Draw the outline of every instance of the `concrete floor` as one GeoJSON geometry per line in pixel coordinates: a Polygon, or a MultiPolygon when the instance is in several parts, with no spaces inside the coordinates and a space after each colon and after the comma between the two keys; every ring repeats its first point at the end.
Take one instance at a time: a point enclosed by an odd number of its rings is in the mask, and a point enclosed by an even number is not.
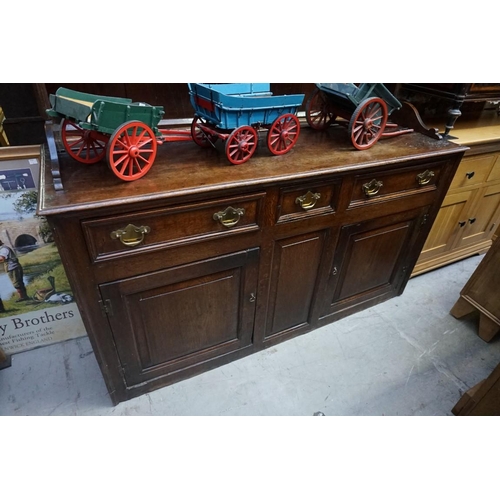
{"type": "Polygon", "coordinates": [[[190,416],[285,415],[310,416],[317,412],[330,416],[384,415],[388,416],[451,415],[451,410],[464,392],[489,375],[500,361],[500,340],[496,339],[488,344],[477,337],[477,319],[456,320],[449,313],[462,288],[483,257],[475,256],[462,261],[411,279],[403,295],[300,337],[195,377],[118,405],[112,406],[88,338],[80,338],[14,355],[11,367],[0,371],[0,415],[141,415],[190,416]]]}

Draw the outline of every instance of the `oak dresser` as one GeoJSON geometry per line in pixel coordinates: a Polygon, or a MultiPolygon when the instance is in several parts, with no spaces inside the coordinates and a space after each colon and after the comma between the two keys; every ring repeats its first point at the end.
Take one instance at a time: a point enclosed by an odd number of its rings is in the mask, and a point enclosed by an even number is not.
{"type": "Polygon", "coordinates": [[[157,159],[147,176],[130,184],[117,180],[104,162],[89,167],[75,162],[63,153],[59,154],[63,190],[54,189],[48,160],[42,170],[38,213],[49,221],[99,364],[114,404],[211,369],[327,324],[402,293],[466,148],[446,141],[439,141],[414,133],[381,141],[368,151],[353,151],[344,128],[332,127],[322,133],[304,127],[296,147],[284,156],[273,156],[262,146],[250,161],[240,166],[229,166],[224,154],[214,149],[202,150],[192,142],[170,143],[159,148],[157,159]]]}

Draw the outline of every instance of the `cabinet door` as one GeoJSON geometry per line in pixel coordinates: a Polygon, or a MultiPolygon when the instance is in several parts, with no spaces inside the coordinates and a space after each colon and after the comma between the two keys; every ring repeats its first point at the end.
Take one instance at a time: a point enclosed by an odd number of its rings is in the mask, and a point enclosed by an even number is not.
{"type": "Polygon", "coordinates": [[[100,286],[101,294],[108,308],[109,320],[128,386],[181,371],[243,348],[252,344],[258,269],[259,249],[251,249],[191,264],[180,266],[106,284],[100,286]]]}
{"type": "Polygon", "coordinates": [[[490,185],[480,190],[476,195],[473,206],[468,210],[467,215],[462,221],[466,223],[460,234],[459,240],[456,244],[456,248],[460,248],[490,240],[500,220],[500,183],[495,185],[490,185]]]}
{"type": "Polygon", "coordinates": [[[266,338],[281,333],[310,325],[314,292],[316,288],[319,267],[325,239],[325,230],[276,241],[274,246],[268,317],[267,319],[266,338]]]}
{"type": "Polygon", "coordinates": [[[452,194],[446,196],[425,243],[418,263],[437,257],[449,251],[453,248],[462,228],[466,225],[468,212],[475,194],[477,190],[470,190],[452,194]]]}
{"type": "Polygon", "coordinates": [[[323,309],[322,317],[342,313],[342,315],[366,308],[376,303],[401,293],[405,283],[420,249],[415,246],[420,229],[427,220],[426,214],[428,207],[401,213],[392,216],[379,218],[342,227],[330,272],[326,295],[328,300],[323,309]]]}

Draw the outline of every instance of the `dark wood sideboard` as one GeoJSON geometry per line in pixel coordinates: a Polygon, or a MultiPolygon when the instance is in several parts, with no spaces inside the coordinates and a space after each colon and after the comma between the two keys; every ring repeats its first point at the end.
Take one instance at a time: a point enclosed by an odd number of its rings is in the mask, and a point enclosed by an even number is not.
{"type": "Polygon", "coordinates": [[[161,145],[154,167],[143,179],[128,184],[118,180],[104,162],[93,166],[80,165],[61,153],[60,162],[64,190],[54,190],[48,160],[42,171],[38,213],[49,221],[112,400],[115,404],[261,350],[376,304],[402,293],[466,148],[415,133],[384,140],[368,151],[354,151],[343,128],[332,127],[322,133],[304,127],[296,147],[284,156],[273,156],[262,146],[248,163],[231,167],[223,154],[214,149],[204,150],[190,142],[161,145]]]}

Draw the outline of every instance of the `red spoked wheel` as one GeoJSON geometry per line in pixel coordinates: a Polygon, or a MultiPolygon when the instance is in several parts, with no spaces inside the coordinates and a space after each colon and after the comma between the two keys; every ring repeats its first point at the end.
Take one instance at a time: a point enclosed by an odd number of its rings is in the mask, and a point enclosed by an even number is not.
{"type": "Polygon", "coordinates": [[[296,143],[298,139],[300,131],[300,124],[298,118],[293,114],[288,113],[278,117],[273,123],[267,134],[267,145],[272,154],[277,155],[281,155],[287,153],[296,143]]]}
{"type": "Polygon", "coordinates": [[[383,99],[377,97],[373,97],[361,102],[356,109],[350,120],[348,129],[352,143],[357,150],[364,150],[370,148],[377,142],[384,132],[388,117],[387,105],[383,99]]]}
{"type": "Polygon", "coordinates": [[[316,88],[310,97],[306,105],[306,119],[310,127],[317,130],[323,130],[327,128],[336,117],[334,113],[329,110],[329,105],[320,89],[316,88]]]}
{"type": "Polygon", "coordinates": [[[251,158],[257,148],[258,138],[256,130],[250,126],[243,126],[234,130],[227,139],[225,151],[228,159],[233,165],[242,164],[251,158]]]}
{"type": "Polygon", "coordinates": [[[109,137],[94,131],[89,130],[85,130],[71,120],[63,119],[60,126],[61,139],[68,154],[74,159],[85,164],[93,164],[98,162],[104,158],[106,153],[106,147],[109,137]]]}
{"type": "Polygon", "coordinates": [[[191,135],[194,142],[199,146],[203,148],[207,148],[214,145],[218,138],[215,134],[210,134],[206,132],[200,128],[199,124],[205,125],[207,122],[200,117],[196,116],[195,117],[192,122],[191,127],[191,135]]]}
{"type": "Polygon", "coordinates": [[[129,121],[120,126],[112,135],[108,145],[107,153],[108,165],[116,176],[122,180],[127,181],[133,181],[142,177],[147,174],[154,162],[157,151],[157,141],[155,135],[150,127],[139,121],[129,121]]]}

